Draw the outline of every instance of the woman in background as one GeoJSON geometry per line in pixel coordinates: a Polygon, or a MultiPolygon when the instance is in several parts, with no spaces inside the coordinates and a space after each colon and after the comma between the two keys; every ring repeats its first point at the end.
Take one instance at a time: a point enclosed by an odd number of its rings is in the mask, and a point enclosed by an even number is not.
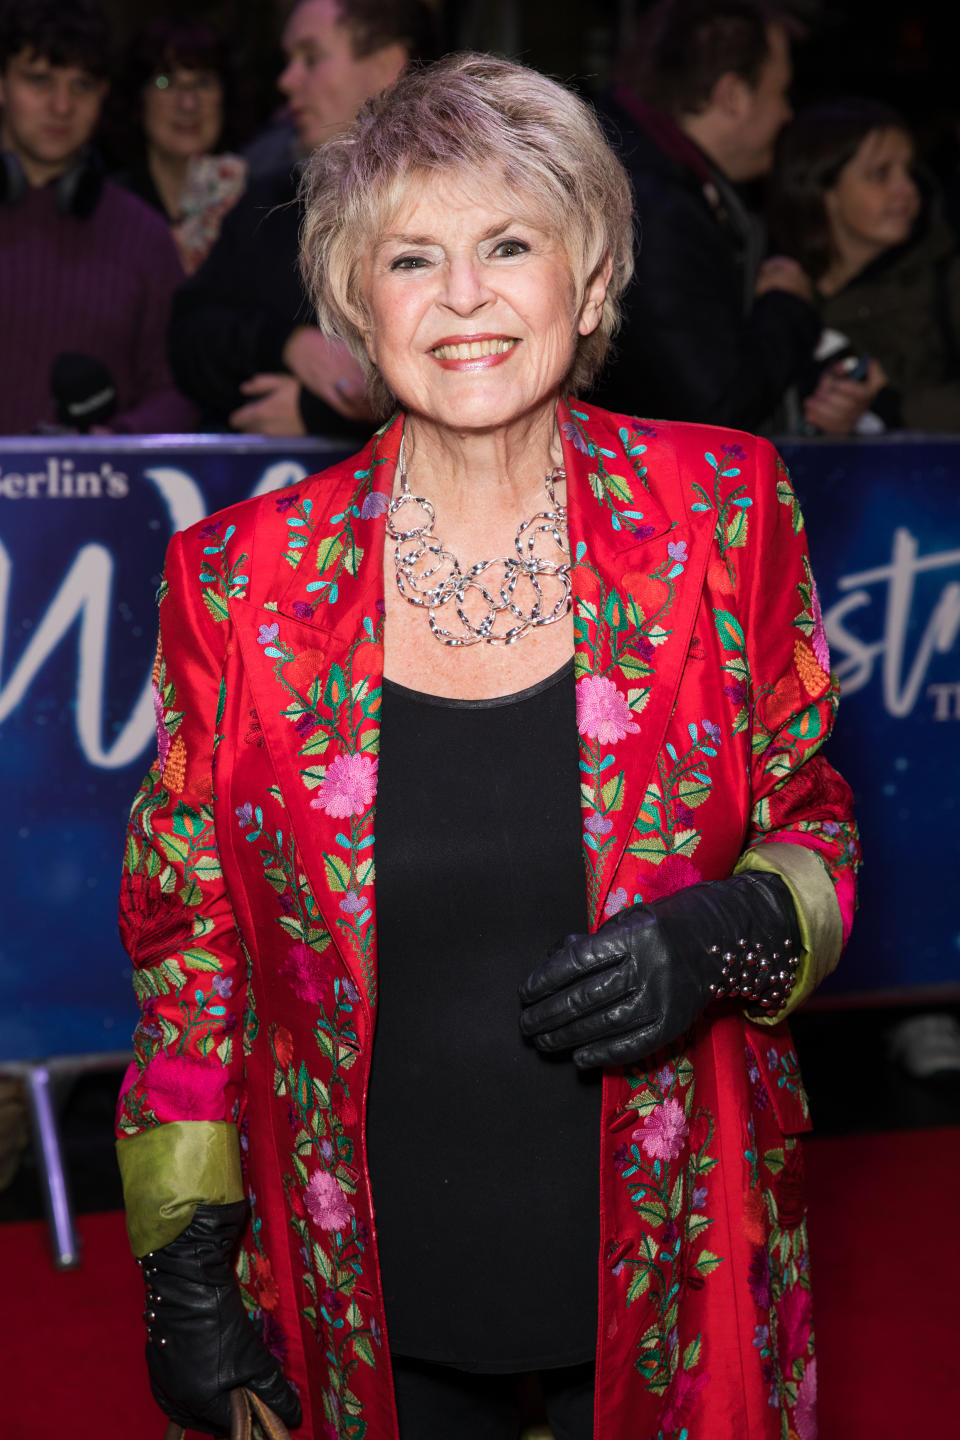
{"type": "MultiPolygon", "coordinates": [[[[771,234],[776,248],[800,261],[813,281],[821,304],[824,332],[820,351],[865,358],[875,378],[887,381],[874,402],[875,428],[954,429],[960,427],[960,261],[953,232],[937,212],[932,194],[917,182],[914,142],[902,117],[886,106],[869,100],[844,100],[814,107],[798,115],[782,135],[771,192],[771,234]]],[[[831,392],[837,373],[831,365],[803,404],[806,420],[827,433],[832,432],[831,392]]]]}
{"type": "Polygon", "coordinates": [[[125,70],[130,86],[142,148],[138,162],[116,178],[168,218],[187,274],[195,272],[215,241],[225,214],[240,196],[247,182],[247,165],[241,156],[217,151],[224,129],[229,70],[226,47],[211,26],[199,19],[159,17],[150,21],[132,41],[125,70]]]}

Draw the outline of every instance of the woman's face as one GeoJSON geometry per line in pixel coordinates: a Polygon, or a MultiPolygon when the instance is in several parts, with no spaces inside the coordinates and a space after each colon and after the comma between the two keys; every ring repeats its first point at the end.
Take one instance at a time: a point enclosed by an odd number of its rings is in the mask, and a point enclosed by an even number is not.
{"type": "Polygon", "coordinates": [[[176,66],[155,76],[144,89],[143,122],[149,146],[163,154],[178,158],[187,158],[212,152],[217,145],[222,127],[223,92],[220,77],[213,71],[176,66]]]}
{"type": "Polygon", "coordinates": [[[578,303],[576,278],[562,243],[528,215],[496,179],[483,187],[455,176],[441,176],[418,183],[364,258],[360,278],[370,324],[365,335],[368,351],[393,393],[408,410],[457,431],[497,429],[554,402],[572,363],[578,336],[589,334],[599,323],[607,279],[595,278],[582,305],[578,303]]]}
{"type": "Polygon", "coordinates": [[[825,200],[833,238],[840,255],[872,249],[877,254],[906,241],[919,211],[920,196],[911,172],[914,156],[913,146],[908,136],[897,128],[871,131],[840,173],[833,187],[826,192],[825,200]]]}

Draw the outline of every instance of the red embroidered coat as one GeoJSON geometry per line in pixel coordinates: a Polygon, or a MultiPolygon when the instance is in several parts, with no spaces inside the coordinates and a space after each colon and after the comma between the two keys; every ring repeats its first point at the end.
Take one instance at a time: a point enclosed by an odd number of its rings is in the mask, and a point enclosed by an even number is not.
{"type": "MultiPolygon", "coordinates": [[[[360,455],[290,489],[238,504],[173,539],[160,600],[161,639],[155,669],[159,756],[134,802],[127,845],[121,921],[143,1007],[117,1130],[135,1138],[167,1122],[237,1122],[253,1219],[238,1269],[245,1292],[304,1401],[303,1436],[393,1440],[397,1435],[364,1144],[364,1108],[377,1000],[374,816],[382,662],[384,521],[403,421],[395,417],[360,455]]],[[[560,407],[574,573],[576,660],[585,877],[593,926],[626,904],[731,873],[744,851],[756,859],[772,841],[812,867],[845,934],[851,920],[856,843],[847,788],[818,752],[832,724],[835,698],[800,514],[785,468],[767,442],[710,427],[639,423],[574,403],[560,407]]],[[[798,1132],[808,1127],[806,1103],[786,1023],[762,1027],[728,1002],[647,1064],[605,1076],[596,1440],[813,1440],[815,1381],[798,1132]]]]}

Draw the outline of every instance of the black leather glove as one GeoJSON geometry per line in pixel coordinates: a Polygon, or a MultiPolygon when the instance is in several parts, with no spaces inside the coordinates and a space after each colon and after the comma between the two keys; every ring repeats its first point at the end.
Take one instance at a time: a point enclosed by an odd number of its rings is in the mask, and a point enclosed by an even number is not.
{"type": "Polygon", "coordinates": [[[260,1396],[291,1429],[302,1423],[301,1405],[274,1357],[265,1348],[243,1305],[233,1263],[248,1218],[249,1206],[245,1200],[225,1205],[198,1205],[192,1223],[174,1240],[141,1260],[146,1287],[147,1363],[153,1396],[166,1415],[185,1427],[207,1433],[228,1433],[231,1421],[230,1391],[244,1385],[260,1396]]]}
{"type": "Polygon", "coordinates": [[[786,884],[775,874],[749,872],[724,880],[695,884],[649,904],[638,904],[616,914],[593,935],[569,935],[520,988],[522,1033],[546,1053],[572,1049],[574,1063],[581,1068],[632,1064],[653,1053],[686,1031],[713,1000],[737,995],[770,1012],[782,1006],[792,985],[801,944],[795,907],[786,884]]]}

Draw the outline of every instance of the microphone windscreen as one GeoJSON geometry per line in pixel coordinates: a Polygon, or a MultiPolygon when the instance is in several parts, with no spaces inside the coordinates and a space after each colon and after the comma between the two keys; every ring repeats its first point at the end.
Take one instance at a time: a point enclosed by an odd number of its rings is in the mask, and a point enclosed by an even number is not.
{"type": "Polygon", "coordinates": [[[108,367],[94,356],[77,352],[62,352],[53,359],[50,376],[50,385],[59,424],[87,433],[92,426],[106,423],[116,411],[117,391],[113,377],[108,367]]]}

